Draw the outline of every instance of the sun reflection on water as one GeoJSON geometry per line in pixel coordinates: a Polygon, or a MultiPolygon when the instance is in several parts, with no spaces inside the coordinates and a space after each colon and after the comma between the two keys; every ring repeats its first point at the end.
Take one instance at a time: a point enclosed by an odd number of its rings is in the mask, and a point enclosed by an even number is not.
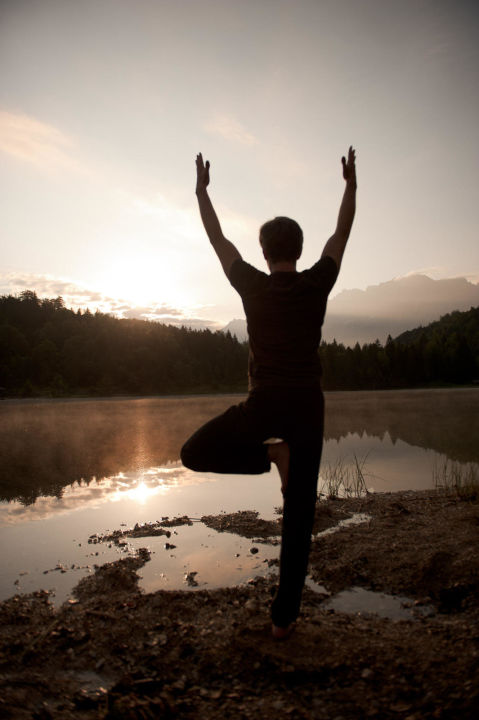
{"type": "Polygon", "coordinates": [[[126,491],[126,495],[132,500],[139,504],[144,505],[151,496],[158,494],[159,491],[163,489],[161,485],[158,485],[154,487],[148,487],[142,480],[137,486],[130,489],[131,490],[126,491]]]}
{"type": "Polygon", "coordinates": [[[26,506],[17,501],[0,503],[0,526],[48,518],[54,515],[90,508],[98,508],[103,504],[127,501],[143,507],[156,496],[167,496],[173,491],[180,491],[184,487],[214,482],[213,477],[189,471],[178,461],[167,465],[147,467],[142,470],[122,471],[110,477],[83,479],[64,488],[60,496],[39,496],[34,503],[26,506]]]}

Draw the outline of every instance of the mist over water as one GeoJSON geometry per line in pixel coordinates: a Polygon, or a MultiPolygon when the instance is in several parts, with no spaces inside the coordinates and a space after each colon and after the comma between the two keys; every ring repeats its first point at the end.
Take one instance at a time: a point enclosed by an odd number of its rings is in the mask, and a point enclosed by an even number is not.
{"type": "MultiPolygon", "coordinates": [[[[41,401],[4,401],[0,403],[0,540],[4,549],[0,566],[0,598],[44,587],[56,589],[57,599],[64,599],[83,574],[91,571],[93,564],[118,559],[118,548],[87,544],[90,534],[186,514],[198,520],[202,515],[256,509],[264,519],[272,519],[281,501],[279,479],[275,469],[263,476],[222,476],[209,473],[193,473],[182,466],[178,458],[182,443],[201,424],[243,398],[239,396],[200,396],[196,397],[41,401]]],[[[339,460],[349,463],[355,456],[364,460],[366,487],[378,491],[433,488],[433,466],[448,459],[462,463],[479,463],[479,393],[478,389],[327,393],[323,469],[339,460]]],[[[277,557],[277,548],[258,545],[260,553],[250,555],[251,542],[237,536],[217,533],[198,522],[175,530],[173,552],[164,551],[164,538],[148,538],[132,541],[131,548],[148,545],[154,554],[143,570],[144,589],[181,587],[185,571],[197,570],[200,587],[239,583],[267,569],[265,560],[277,557]]]]}

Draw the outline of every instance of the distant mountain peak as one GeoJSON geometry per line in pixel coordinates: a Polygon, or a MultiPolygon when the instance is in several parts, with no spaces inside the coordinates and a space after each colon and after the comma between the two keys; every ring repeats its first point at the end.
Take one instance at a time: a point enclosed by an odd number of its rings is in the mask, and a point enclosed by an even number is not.
{"type": "Polygon", "coordinates": [[[241,342],[247,341],[248,337],[246,323],[245,319],[232,319],[222,330],[223,333],[230,332],[234,336],[241,342]]]}
{"type": "MultiPolygon", "coordinates": [[[[345,289],[329,301],[322,337],[329,343],[334,339],[348,345],[358,343],[374,342],[377,338],[384,344],[389,333],[393,338],[407,330],[438,320],[442,315],[457,310],[463,311],[479,305],[479,284],[475,284],[462,277],[435,280],[422,273],[417,273],[400,277],[361,289],[345,289]]],[[[244,319],[234,319],[222,330],[231,332],[241,341],[247,340],[246,323],[244,319]]]]}
{"type": "Polygon", "coordinates": [[[463,277],[435,280],[422,273],[417,273],[367,287],[366,291],[346,290],[340,293],[329,301],[323,335],[326,341],[336,340],[350,345],[356,342],[373,342],[377,339],[384,343],[388,334],[395,336],[420,324],[427,324],[454,310],[466,310],[479,305],[479,284],[473,284],[463,277]]]}

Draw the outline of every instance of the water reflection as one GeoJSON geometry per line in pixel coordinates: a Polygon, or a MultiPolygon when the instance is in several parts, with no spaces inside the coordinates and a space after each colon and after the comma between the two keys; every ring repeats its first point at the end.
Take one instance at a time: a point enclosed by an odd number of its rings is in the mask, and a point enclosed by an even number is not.
{"type": "Polygon", "coordinates": [[[177,461],[182,443],[195,428],[214,415],[222,411],[239,398],[234,397],[169,398],[159,399],[32,401],[3,401],[0,405],[0,499],[9,500],[16,499],[25,504],[34,503],[38,497],[47,495],[61,497],[65,487],[78,482],[88,482],[95,478],[109,478],[125,471],[143,471],[177,461]]]}
{"type": "Polygon", "coordinates": [[[338,440],[350,434],[374,436],[382,440],[387,434],[393,445],[398,441],[446,455],[449,459],[464,462],[479,462],[479,445],[476,440],[479,435],[479,389],[417,390],[364,392],[339,392],[326,394],[325,438],[338,440]]]}
{"type": "MultiPolygon", "coordinates": [[[[129,478],[142,476],[143,487],[136,490],[137,496],[145,501],[152,492],[158,492],[175,479],[182,483],[185,477],[177,464],[181,445],[196,427],[239,400],[238,396],[205,396],[165,398],[44,401],[3,401],[0,405],[0,500],[15,500],[30,506],[43,496],[57,497],[68,504],[71,500],[69,488],[88,496],[87,487],[97,497],[121,486],[121,474],[126,473],[129,478]]],[[[414,487],[414,463],[419,462],[425,468],[424,454],[409,451],[409,461],[405,461],[407,447],[431,451],[461,462],[479,462],[479,390],[452,390],[359,392],[326,393],[325,462],[335,453],[343,455],[354,452],[374,458],[376,480],[372,485],[378,490],[378,480],[391,478],[391,474],[409,479],[405,487],[414,487]]]]}
{"type": "Polygon", "coordinates": [[[19,501],[11,501],[7,503],[0,503],[0,526],[45,519],[55,514],[72,512],[78,509],[92,509],[109,502],[116,503],[127,500],[142,506],[152,502],[156,496],[166,493],[173,488],[185,487],[214,481],[212,476],[200,475],[187,470],[179,461],[163,467],[152,467],[140,472],[121,473],[117,475],[99,480],[95,477],[87,481],[79,481],[63,489],[60,497],[44,496],[38,497],[34,503],[24,504],[19,501]]]}
{"type": "MultiPolygon", "coordinates": [[[[255,509],[266,520],[275,518],[275,507],[281,505],[280,483],[275,469],[262,476],[222,476],[188,471],[178,461],[180,446],[196,427],[240,399],[236,396],[208,397],[43,401],[4,401],[0,403],[0,519],[0,542],[6,550],[2,555],[0,571],[0,597],[7,597],[20,589],[23,593],[43,587],[55,587],[58,599],[64,598],[84,573],[91,572],[93,564],[117,559],[119,549],[104,547],[93,552],[87,541],[90,534],[184,514],[198,518],[204,515],[255,509]],[[60,565],[68,571],[53,571],[60,565]]],[[[479,462],[479,390],[330,393],[327,397],[323,468],[340,458],[366,457],[367,488],[389,491],[432,487],[432,467],[448,459],[464,462],[479,462]]],[[[197,522],[194,528],[178,528],[174,553],[167,553],[160,539],[135,540],[139,546],[147,544],[156,553],[143,572],[144,589],[182,587],[184,570],[198,571],[200,582],[223,584],[236,583],[259,571],[249,554],[250,541],[213,532],[197,522]]],[[[263,559],[273,556],[271,547],[263,559]]]]}

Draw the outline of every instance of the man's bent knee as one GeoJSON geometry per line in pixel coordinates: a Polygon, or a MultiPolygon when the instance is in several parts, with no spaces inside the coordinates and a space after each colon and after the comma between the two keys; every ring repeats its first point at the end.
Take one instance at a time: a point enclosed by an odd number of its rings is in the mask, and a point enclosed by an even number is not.
{"type": "Polygon", "coordinates": [[[183,465],[188,469],[195,470],[194,456],[191,451],[188,440],[181,449],[180,454],[180,458],[183,465]]]}
{"type": "Polygon", "coordinates": [[[202,471],[206,471],[205,463],[200,452],[195,451],[195,443],[190,439],[182,446],[180,453],[180,458],[183,465],[189,469],[197,472],[202,471]]]}

